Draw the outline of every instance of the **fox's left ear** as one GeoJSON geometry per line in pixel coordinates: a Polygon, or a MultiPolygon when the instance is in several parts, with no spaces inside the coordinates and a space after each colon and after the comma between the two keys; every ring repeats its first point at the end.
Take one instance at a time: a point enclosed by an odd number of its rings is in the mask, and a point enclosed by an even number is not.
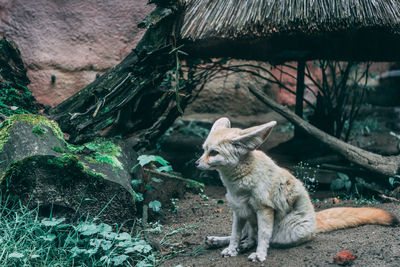
{"type": "Polygon", "coordinates": [[[223,118],[218,119],[213,125],[210,131],[210,132],[214,132],[213,131],[225,128],[230,128],[231,126],[229,119],[225,117],[221,117],[223,118]]]}
{"type": "Polygon", "coordinates": [[[267,138],[272,130],[272,128],[276,125],[277,121],[271,121],[271,122],[261,125],[249,128],[242,130],[241,134],[242,135],[233,139],[232,138],[232,143],[239,145],[247,149],[248,150],[253,150],[259,147],[267,138]]]}

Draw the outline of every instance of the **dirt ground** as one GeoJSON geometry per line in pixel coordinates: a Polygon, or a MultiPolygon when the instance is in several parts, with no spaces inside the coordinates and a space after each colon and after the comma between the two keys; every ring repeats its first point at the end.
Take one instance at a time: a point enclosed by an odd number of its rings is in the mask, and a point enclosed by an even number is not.
{"type": "MultiPolygon", "coordinates": [[[[245,253],[233,258],[223,258],[219,255],[222,249],[206,249],[204,242],[207,235],[229,235],[231,227],[232,217],[231,212],[225,200],[225,189],[221,187],[207,187],[204,196],[187,193],[184,198],[176,202],[179,207],[177,212],[166,211],[161,234],[151,236],[157,241],[162,241],[161,254],[165,259],[160,266],[276,266],[282,267],[287,266],[293,267],[298,266],[335,266],[333,258],[336,254],[346,249],[352,252],[357,257],[352,266],[400,266],[400,227],[387,227],[372,225],[360,226],[360,227],[319,234],[311,241],[297,247],[285,249],[269,248],[267,259],[264,263],[251,263],[247,259],[250,252],[245,253]]],[[[400,217],[399,203],[388,203],[345,201],[335,205],[328,200],[315,203],[317,210],[339,205],[346,206],[372,206],[385,209],[400,217]]]]}

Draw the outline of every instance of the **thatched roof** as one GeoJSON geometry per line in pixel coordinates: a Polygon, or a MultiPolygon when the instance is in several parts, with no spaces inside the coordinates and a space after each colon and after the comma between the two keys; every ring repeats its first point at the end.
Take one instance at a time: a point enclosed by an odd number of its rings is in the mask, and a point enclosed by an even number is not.
{"type": "Polygon", "coordinates": [[[188,46],[201,54],[210,54],[218,52],[223,52],[227,55],[236,53],[240,57],[248,58],[261,57],[267,59],[274,57],[285,59],[304,57],[309,58],[323,57],[330,58],[344,58],[367,60],[389,60],[390,54],[400,57],[399,47],[400,43],[400,0],[394,0],[186,0],[186,7],[181,29],[181,38],[188,46]],[[271,54],[280,52],[280,56],[271,54]]]}

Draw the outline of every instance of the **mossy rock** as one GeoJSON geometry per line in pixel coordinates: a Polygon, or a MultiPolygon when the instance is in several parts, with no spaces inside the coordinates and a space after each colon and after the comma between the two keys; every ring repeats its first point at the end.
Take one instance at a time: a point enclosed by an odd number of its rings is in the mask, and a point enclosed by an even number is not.
{"type": "Polygon", "coordinates": [[[135,205],[134,193],[131,187],[131,179],[130,169],[134,165],[137,156],[134,151],[124,150],[117,144],[108,140],[99,140],[79,146],[70,145],[63,139],[63,134],[56,123],[38,115],[19,114],[15,115],[4,121],[0,130],[0,164],[1,186],[2,190],[19,197],[24,204],[33,205],[56,206],[60,209],[69,210],[74,214],[87,213],[95,217],[108,204],[107,208],[102,212],[108,221],[114,222],[133,218],[136,210],[135,205]],[[109,207],[117,210],[112,212],[109,207]]]}
{"type": "Polygon", "coordinates": [[[35,208],[38,204],[41,210],[47,215],[51,212],[55,216],[59,215],[69,217],[73,219],[83,215],[88,215],[91,217],[99,217],[104,221],[110,223],[121,223],[134,218],[136,212],[134,199],[131,194],[124,187],[119,184],[106,179],[101,176],[92,175],[85,172],[82,165],[77,158],[71,157],[65,159],[56,156],[46,155],[36,155],[27,157],[10,165],[6,173],[7,180],[2,185],[3,192],[20,199],[22,203],[30,208],[35,208]]]}

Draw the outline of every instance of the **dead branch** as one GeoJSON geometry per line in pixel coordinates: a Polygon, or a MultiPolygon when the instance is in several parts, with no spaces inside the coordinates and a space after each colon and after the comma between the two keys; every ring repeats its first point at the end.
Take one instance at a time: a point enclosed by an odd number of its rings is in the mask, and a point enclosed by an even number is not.
{"type": "Polygon", "coordinates": [[[384,175],[385,177],[392,176],[398,172],[400,167],[400,156],[384,156],[369,152],[349,144],[322,131],[302,119],[296,115],[287,108],[277,103],[253,85],[249,84],[248,87],[250,91],[261,101],[275,111],[284,117],[307,134],[315,138],[322,143],[328,146],[332,150],[351,162],[363,167],[368,170],[377,174],[384,175]]]}

